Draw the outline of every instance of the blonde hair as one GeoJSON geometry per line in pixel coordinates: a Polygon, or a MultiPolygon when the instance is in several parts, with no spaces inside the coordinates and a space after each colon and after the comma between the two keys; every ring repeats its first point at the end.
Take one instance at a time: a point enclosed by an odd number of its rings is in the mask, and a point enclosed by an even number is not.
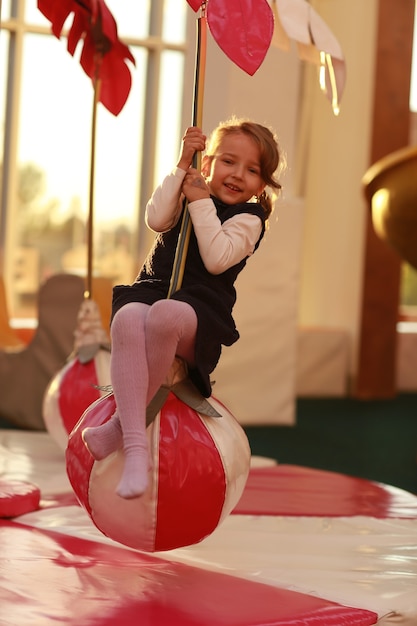
{"type": "Polygon", "coordinates": [[[280,184],[275,176],[276,172],[282,169],[284,165],[284,160],[279,148],[278,143],[272,131],[268,128],[264,126],[247,119],[241,119],[233,117],[222,123],[214,130],[209,139],[206,155],[210,157],[215,155],[221,143],[226,136],[232,134],[243,133],[252,139],[258,145],[260,156],[260,176],[267,187],[271,188],[274,196],[273,198],[267,193],[264,190],[257,199],[264,209],[265,219],[268,219],[272,211],[273,205],[273,201],[281,188],[280,184]]]}

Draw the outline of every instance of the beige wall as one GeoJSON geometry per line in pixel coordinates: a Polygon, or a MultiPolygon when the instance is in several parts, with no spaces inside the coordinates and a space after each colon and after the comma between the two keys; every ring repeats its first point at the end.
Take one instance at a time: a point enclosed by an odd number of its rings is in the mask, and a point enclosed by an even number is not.
{"type": "Polygon", "coordinates": [[[209,36],[209,52],[207,61],[204,112],[204,128],[209,131],[221,120],[233,113],[249,116],[274,127],[287,154],[288,168],[284,181],[284,200],[303,202],[302,240],[299,268],[297,315],[299,325],[346,329],[350,335],[352,349],[350,369],[354,369],[357,349],[366,205],[362,196],[361,179],[369,164],[370,118],[372,109],[374,58],[377,0],[314,0],[313,5],[338,38],[346,58],[347,80],[339,117],[334,117],[330,104],[318,87],[316,69],[299,61],[294,50],[289,53],[271,48],[262,66],[252,78],[248,76],[229,61],[209,36]]]}
{"type": "MultiPolygon", "coordinates": [[[[292,190],[294,186],[294,168],[299,108],[298,103],[301,84],[301,64],[295,51],[287,53],[271,48],[262,66],[252,78],[228,60],[209,34],[208,41],[203,122],[204,129],[208,134],[221,121],[233,115],[247,117],[272,127],[277,133],[281,147],[285,151],[289,166],[282,180],[285,190],[271,220],[271,227],[260,250],[249,262],[238,282],[238,300],[234,314],[242,338],[235,346],[224,350],[220,363],[213,376],[216,381],[214,392],[243,423],[293,423],[294,418],[298,280],[303,203],[294,197],[292,190]]],[[[192,59],[186,77],[193,78],[192,59]]],[[[187,102],[186,115],[192,109],[187,102]]],[[[187,117],[183,125],[191,124],[187,117]]],[[[193,92],[190,84],[187,93],[193,92]]]]}
{"type": "Polygon", "coordinates": [[[309,131],[304,138],[304,167],[305,213],[300,281],[299,323],[304,326],[321,326],[347,329],[351,337],[351,370],[355,365],[358,339],[366,204],[362,196],[361,179],[369,164],[371,115],[372,108],[375,37],[377,0],[339,0],[335,2],[320,0],[314,3],[319,12],[337,35],[344,51],[347,67],[347,81],[339,118],[332,117],[326,102],[317,90],[311,90],[311,102],[303,107],[311,106],[309,131]]]}

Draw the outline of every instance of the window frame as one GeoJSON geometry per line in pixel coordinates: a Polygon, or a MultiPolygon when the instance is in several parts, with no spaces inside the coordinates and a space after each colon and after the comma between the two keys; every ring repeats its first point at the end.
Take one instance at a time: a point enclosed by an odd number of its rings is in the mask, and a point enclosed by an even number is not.
{"type": "MultiPolygon", "coordinates": [[[[185,41],[180,43],[163,40],[164,0],[152,0],[149,4],[150,10],[148,36],[139,38],[129,37],[120,37],[126,45],[144,49],[147,54],[145,85],[142,144],[138,149],[147,158],[141,158],[137,183],[138,187],[135,230],[135,253],[138,259],[143,259],[150,245],[152,234],[143,226],[145,205],[156,184],[158,124],[158,108],[160,96],[160,77],[163,53],[167,51],[183,53],[184,65],[184,82],[181,98],[181,117],[178,129],[178,146],[182,135],[187,97],[184,95],[190,86],[187,81],[190,65],[190,10],[185,13],[185,41]]],[[[2,261],[2,271],[6,287],[6,293],[10,294],[13,277],[13,264],[7,260],[8,251],[13,248],[13,217],[16,213],[17,205],[17,188],[19,171],[18,154],[20,109],[22,78],[24,40],[26,35],[31,34],[53,37],[50,27],[25,21],[26,0],[11,0],[10,9],[11,16],[1,20],[2,35],[7,32],[6,59],[4,64],[7,74],[4,119],[4,136],[2,150],[2,163],[0,206],[0,257],[2,261]]],[[[62,45],[66,46],[67,31],[64,30],[61,37],[62,45]]]]}

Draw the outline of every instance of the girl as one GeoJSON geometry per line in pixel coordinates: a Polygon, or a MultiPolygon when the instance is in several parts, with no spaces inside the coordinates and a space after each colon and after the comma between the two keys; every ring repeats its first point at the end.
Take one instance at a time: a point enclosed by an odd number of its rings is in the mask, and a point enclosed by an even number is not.
{"type": "Polygon", "coordinates": [[[269,129],[254,122],[234,119],[221,125],[214,131],[202,163],[201,174],[191,166],[194,154],[205,149],[206,137],[198,127],[191,127],[185,133],[178,165],[155,191],[146,208],[146,224],[157,233],[154,244],[136,281],[131,285],[121,285],[114,288],[112,308],[111,338],[112,348],[110,372],[117,410],[108,422],[100,426],[83,430],[83,438],[92,456],[97,460],[104,458],[122,445],[125,456],[124,470],[116,492],[123,498],[132,498],[144,494],[148,484],[148,456],[145,415],[147,406],[163,383],[176,355],[187,363],[189,377],[205,398],[211,395],[210,375],[219,360],[222,345],[230,346],[240,338],[231,313],[236,299],[234,282],[263,237],[273,205],[265,187],[277,190],[281,187],[275,177],[281,158],[275,138],[269,129]],[[184,202],[187,198],[192,228],[181,287],[167,299],[184,202]]]}

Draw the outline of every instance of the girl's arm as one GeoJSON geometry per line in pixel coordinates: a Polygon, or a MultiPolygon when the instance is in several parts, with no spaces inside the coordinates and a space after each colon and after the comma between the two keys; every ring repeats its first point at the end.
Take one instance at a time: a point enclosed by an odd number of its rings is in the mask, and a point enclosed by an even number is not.
{"type": "Polygon", "coordinates": [[[178,167],[173,170],[155,190],[147,204],[146,208],[145,221],[149,228],[156,232],[164,232],[170,230],[177,222],[181,213],[183,197],[181,193],[181,188],[186,172],[178,167]]]}
{"type": "Polygon", "coordinates": [[[182,208],[183,194],[181,193],[182,185],[188,169],[191,165],[195,153],[204,150],[205,147],[206,137],[198,127],[191,127],[186,130],[183,138],[181,151],[177,165],[171,174],[167,176],[158,188],[154,192],[146,207],[146,213],[145,220],[148,226],[156,232],[165,232],[171,229],[178,221],[182,208]]]}
{"type": "Polygon", "coordinates": [[[226,221],[222,224],[218,218],[215,206],[212,200],[206,198],[189,203],[188,208],[198,243],[200,254],[207,270],[213,274],[220,274],[253,253],[256,244],[262,232],[262,223],[258,216],[246,213],[239,214],[226,221]]]}

